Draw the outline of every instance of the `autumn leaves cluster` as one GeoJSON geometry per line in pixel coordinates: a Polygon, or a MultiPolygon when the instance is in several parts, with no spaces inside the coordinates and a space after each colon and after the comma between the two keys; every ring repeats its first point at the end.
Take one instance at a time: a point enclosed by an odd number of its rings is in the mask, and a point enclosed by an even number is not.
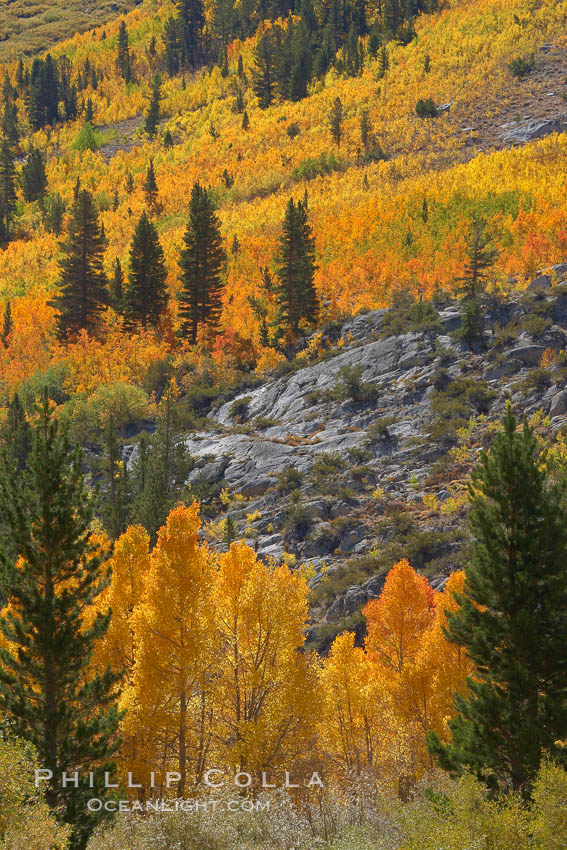
{"type": "Polygon", "coordinates": [[[131,770],[149,793],[150,772],[178,771],[182,776],[177,791],[181,794],[202,780],[207,769],[220,767],[229,772],[245,770],[259,778],[264,770],[277,778],[292,770],[298,777],[318,767],[339,782],[369,774],[393,784],[418,774],[430,764],[424,737],[431,728],[445,739],[455,691],[464,689],[470,665],[457,647],[448,643],[442,632],[446,609],[457,605],[451,593],[462,589],[463,573],[453,574],[444,592],[439,594],[403,560],[387,576],[382,595],[364,608],[369,630],[364,648],[355,646],[352,632],[338,636],[324,661],[304,651],[308,606],[308,585],[301,571],[291,572],[286,565],[264,564],[244,542],[234,543],[219,556],[199,541],[199,505],[174,508],[150,553],[148,536],[141,526],[131,526],[114,546],[111,584],[97,604],[103,609],[112,608],[111,626],[96,653],[95,666],[126,670],[120,708],[127,709],[122,722],[118,767],[123,780],[131,770]]]}
{"type": "MultiPolygon", "coordinates": [[[[563,177],[567,146],[560,135],[516,150],[480,154],[461,165],[476,151],[475,140],[459,129],[470,124],[471,99],[486,79],[501,107],[514,96],[514,87],[531,83],[512,83],[503,70],[512,53],[532,50],[536,39],[555,40],[562,27],[557,5],[546,1],[527,17],[519,0],[505,4],[476,0],[419,19],[417,40],[408,46],[388,45],[388,70],[378,81],[379,63],[369,58],[359,76],[343,79],[333,69],[300,103],[277,103],[261,111],[251,85],[255,39],[233,42],[227,49],[228,77],[216,67],[183,82],[181,78],[164,79],[161,108],[165,121],[160,133],[170,132],[172,147],[136,134],[123,145],[118,127],[117,151],[108,162],[106,150],[81,152],[72,149],[80,127],[72,122],[55,131],[42,131],[21,139],[23,153],[32,145],[48,155],[48,192],[59,194],[69,208],[77,178],[94,194],[106,235],[105,272],[110,279],[117,258],[126,270],[133,232],[146,206],[143,184],[150,160],[154,160],[161,207],[156,222],[165,258],[173,327],[177,327],[178,262],[191,187],[199,180],[213,189],[228,259],[221,323],[228,337],[218,346],[218,360],[237,358],[238,348],[230,339],[238,334],[255,362],[275,357],[261,342],[262,317],[250,307],[264,298],[261,270],[273,264],[288,196],[302,197],[306,189],[316,250],[315,286],[322,305],[321,320],[388,304],[397,290],[453,292],[462,273],[466,230],[473,213],[488,218],[500,252],[491,285],[499,287],[511,278],[520,286],[542,266],[564,260],[567,249],[567,218],[563,177]],[[454,104],[449,115],[430,122],[415,117],[415,101],[423,96],[454,104]],[[386,160],[365,163],[362,131],[363,126],[384,149],[386,160]],[[344,114],[339,148],[328,127],[329,109],[339,96],[344,114]],[[334,154],[337,168],[317,176],[301,177],[309,163],[334,154]],[[236,105],[236,82],[251,122],[244,133],[236,105]]],[[[0,350],[0,365],[5,389],[12,391],[33,374],[53,366],[71,369],[70,386],[85,385],[74,372],[76,361],[55,340],[55,314],[49,304],[57,290],[59,246],[54,234],[45,232],[36,204],[23,204],[19,218],[23,235],[0,254],[0,311],[11,299],[14,327],[9,349],[0,350]]],[[[115,67],[119,22],[83,35],[57,47],[53,55],[67,54],[75,71],[88,59],[105,77],[96,90],[85,90],[93,105],[95,125],[109,126],[110,139],[113,123],[142,115],[147,106],[148,82],[155,70],[148,47],[153,38],[160,44],[165,22],[173,7],[165,2],[151,19],[143,7],[127,17],[135,82],[126,83],[115,67]]],[[[141,362],[166,356],[169,341],[144,333],[136,340],[141,362]]],[[[109,316],[102,360],[115,361],[116,325],[109,316]]],[[[111,371],[136,384],[139,369],[125,370],[118,359],[111,371]]],[[[491,121],[490,108],[474,101],[483,121],[491,121]]],[[[267,324],[275,319],[276,304],[267,302],[267,324]]],[[[100,343],[89,337],[94,365],[100,343]]],[[[94,372],[90,384],[106,380],[94,372]]],[[[377,10],[369,3],[369,19],[377,10]]]]}

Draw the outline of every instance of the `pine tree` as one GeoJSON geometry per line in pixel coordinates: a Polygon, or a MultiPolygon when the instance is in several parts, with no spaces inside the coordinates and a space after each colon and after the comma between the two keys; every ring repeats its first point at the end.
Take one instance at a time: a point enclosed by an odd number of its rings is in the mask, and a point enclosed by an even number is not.
{"type": "Polygon", "coordinates": [[[227,49],[225,44],[223,55],[223,60],[221,68],[221,76],[226,79],[229,75],[228,54],[227,49]]]}
{"type": "Polygon", "coordinates": [[[471,769],[493,788],[511,788],[527,794],[545,754],[565,764],[567,757],[560,743],[567,738],[567,656],[564,649],[567,636],[567,531],[564,487],[552,482],[534,432],[525,419],[520,432],[509,404],[503,420],[503,431],[494,438],[489,454],[483,453],[470,485],[472,548],[463,594],[457,597],[461,607],[448,615],[447,638],[465,650],[475,666],[475,677],[468,680],[469,692],[454,699],[458,714],[451,723],[452,743],[444,745],[432,734],[428,742],[444,768],[458,772],[471,769]]]}
{"type": "Polygon", "coordinates": [[[494,247],[492,237],[487,228],[485,219],[474,218],[470,225],[466,240],[466,257],[463,277],[459,280],[463,301],[462,327],[459,332],[461,338],[470,344],[482,340],[483,332],[481,301],[488,278],[488,272],[493,266],[498,254],[494,247]]]}
{"type": "Polygon", "coordinates": [[[46,799],[51,807],[57,807],[61,817],[73,826],[72,848],[83,848],[97,818],[87,810],[87,800],[92,797],[105,798],[104,772],[114,776],[113,755],[119,743],[116,734],[120,716],[115,702],[117,685],[122,675],[107,669],[101,676],[89,670],[93,649],[108,629],[111,611],[88,617],[110,577],[101,564],[100,547],[91,542],[90,529],[94,516],[92,500],[82,475],[82,453],[71,445],[68,434],[52,417],[48,396],[45,392],[35,427],[27,471],[19,476],[0,476],[0,508],[19,560],[11,567],[10,604],[0,618],[0,629],[6,641],[0,651],[0,708],[17,735],[31,742],[39,754],[41,766],[52,771],[53,779],[46,784],[46,799]],[[92,788],[84,778],[77,787],[61,787],[61,772],[93,772],[92,788]]]}
{"type": "Polygon", "coordinates": [[[123,307],[123,297],[124,293],[123,289],[124,281],[124,274],[120,260],[117,256],[115,260],[112,279],[110,285],[110,291],[111,305],[117,312],[121,312],[123,307]]]}
{"type": "Polygon", "coordinates": [[[103,269],[104,240],[99,223],[98,214],[91,194],[85,190],[80,190],[77,199],[72,208],[68,239],[64,246],[65,256],[60,265],[61,272],[60,295],[56,298],[55,305],[60,311],[58,322],[59,333],[63,338],[68,334],[77,334],[82,328],[91,332],[97,328],[101,311],[109,302],[107,283],[103,269]]]}
{"type": "Polygon", "coordinates": [[[118,35],[116,64],[120,74],[127,85],[132,80],[131,64],[131,60],[129,48],[129,37],[126,22],[122,19],[120,26],[118,35]]]}
{"type": "Polygon", "coordinates": [[[23,406],[17,393],[15,393],[8,407],[6,419],[2,428],[2,439],[8,455],[8,462],[12,464],[14,469],[17,474],[21,473],[26,467],[31,447],[31,428],[26,418],[23,406]]]}
{"type": "Polygon", "coordinates": [[[213,330],[217,327],[221,312],[223,283],[221,275],[226,259],[220,232],[220,223],[214,211],[211,199],[206,189],[195,183],[192,190],[189,213],[189,219],[184,238],[184,248],[181,253],[180,262],[183,288],[180,300],[180,314],[182,321],[182,332],[193,344],[196,340],[199,325],[206,324],[213,330]]]}
{"type": "Polygon", "coordinates": [[[173,146],[174,143],[173,140],[171,132],[168,128],[164,135],[163,141],[164,147],[166,150],[170,150],[173,146]]]}
{"type": "Polygon", "coordinates": [[[488,271],[493,267],[499,253],[494,248],[492,236],[488,230],[486,221],[481,218],[472,218],[466,238],[466,257],[463,277],[459,281],[461,285],[461,291],[465,298],[478,298],[483,293],[488,277],[488,271]]]}
{"type": "Polygon", "coordinates": [[[152,80],[150,92],[150,99],[145,118],[144,128],[149,137],[153,139],[157,133],[160,117],[161,87],[161,80],[160,76],[156,74],[152,80]]]}
{"type": "Polygon", "coordinates": [[[328,117],[329,123],[329,127],[332,138],[338,147],[340,147],[342,136],[342,131],[344,115],[343,110],[342,103],[339,97],[336,97],[334,101],[328,117]]]}
{"type": "Polygon", "coordinates": [[[42,201],[45,195],[47,188],[47,179],[44,160],[40,151],[36,149],[32,149],[29,154],[27,161],[22,167],[21,176],[21,184],[25,200],[29,202],[38,201],[42,201]]]}
{"type": "Polygon", "coordinates": [[[167,290],[166,285],[167,271],[163,252],[156,229],[144,211],[135,230],[130,250],[129,284],[125,294],[124,303],[127,326],[132,329],[140,325],[144,328],[151,326],[156,327],[167,304],[167,290]]]}
{"type": "Polygon", "coordinates": [[[174,76],[180,71],[180,46],[178,21],[174,17],[170,17],[166,21],[163,34],[164,56],[164,62],[167,72],[170,77],[174,76]]]}
{"type": "Polygon", "coordinates": [[[103,438],[104,457],[103,462],[103,471],[107,484],[107,497],[103,503],[101,512],[109,533],[114,541],[126,530],[129,520],[132,497],[127,464],[123,461],[120,444],[112,416],[105,426],[103,438]]]}
{"type": "Polygon", "coordinates": [[[177,4],[178,10],[178,23],[180,38],[181,62],[184,67],[196,68],[201,64],[203,57],[203,30],[205,23],[204,9],[202,0],[178,0],[177,4]]]}
{"type": "Polygon", "coordinates": [[[11,302],[7,301],[4,312],[3,326],[1,338],[3,344],[6,349],[9,344],[9,339],[11,334],[13,330],[13,322],[11,310],[11,302]]]}
{"type": "Polygon", "coordinates": [[[43,212],[45,227],[59,238],[63,228],[63,221],[66,210],[66,206],[60,194],[56,193],[49,196],[44,206],[43,212]]]}
{"type": "Polygon", "coordinates": [[[318,301],[314,286],[315,258],[315,250],[314,239],[308,221],[308,212],[306,203],[301,201],[296,202],[290,197],[286,210],[279,252],[277,259],[278,266],[277,275],[279,283],[277,290],[277,298],[282,317],[293,334],[297,333],[301,320],[311,324],[316,321],[318,313],[318,301]]]}
{"type": "Polygon", "coordinates": [[[3,138],[0,142],[0,244],[9,242],[12,235],[12,226],[16,205],[15,172],[14,152],[7,138],[3,138]]]}
{"type": "Polygon", "coordinates": [[[241,125],[243,130],[246,131],[248,130],[250,125],[248,113],[245,109],[244,111],[241,125]]]}
{"type": "Polygon", "coordinates": [[[143,186],[146,198],[146,203],[150,211],[157,209],[158,197],[158,190],[153,159],[150,159],[143,186]]]}
{"type": "Polygon", "coordinates": [[[133,507],[134,521],[141,523],[150,535],[151,541],[155,542],[158,529],[164,524],[168,514],[186,488],[185,483],[190,467],[190,457],[181,438],[182,430],[176,405],[178,391],[174,382],[170,382],[159,405],[158,414],[158,427],[151,439],[140,440],[139,455],[133,472],[137,481],[138,494],[133,507]]]}
{"type": "Polygon", "coordinates": [[[275,54],[272,36],[268,31],[260,39],[254,51],[254,65],[252,69],[253,83],[253,90],[259,101],[260,108],[265,109],[269,107],[273,101],[275,96],[275,77],[276,73],[275,60],[275,54]]]}
{"type": "Polygon", "coordinates": [[[244,78],[244,69],[242,55],[239,55],[238,60],[237,69],[237,73],[239,78],[242,79],[244,78]]]}
{"type": "Polygon", "coordinates": [[[360,122],[360,133],[361,145],[367,153],[369,148],[370,147],[373,133],[373,128],[368,109],[363,109],[360,122]]]}

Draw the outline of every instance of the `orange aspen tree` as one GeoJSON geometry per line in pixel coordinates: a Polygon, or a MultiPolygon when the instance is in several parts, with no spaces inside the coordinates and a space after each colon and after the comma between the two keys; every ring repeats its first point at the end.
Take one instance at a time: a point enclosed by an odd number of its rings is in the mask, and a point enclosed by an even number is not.
{"type": "Polygon", "coordinates": [[[301,652],[304,642],[304,629],[307,617],[307,588],[305,580],[284,566],[273,568],[260,562],[251,548],[243,543],[234,543],[220,559],[220,571],[216,591],[217,624],[221,639],[219,695],[215,729],[219,755],[223,762],[258,776],[261,771],[294,770],[298,756],[305,752],[310,734],[308,718],[312,704],[312,691],[309,661],[301,652]]]}
{"type": "Polygon", "coordinates": [[[213,593],[215,574],[213,559],[206,545],[199,545],[199,504],[195,502],[190,507],[180,506],[171,511],[165,525],[159,530],[157,543],[151,554],[143,598],[133,614],[136,646],[133,683],[123,698],[123,707],[128,709],[124,726],[127,735],[136,736],[140,744],[136,766],[138,780],[147,790],[150,771],[176,771],[176,793],[182,797],[187,786],[197,784],[204,773],[210,738],[212,670],[219,660],[215,645],[215,611],[213,593]]]}
{"type": "Polygon", "coordinates": [[[368,632],[366,648],[370,656],[381,667],[388,668],[397,673],[401,673],[405,664],[414,659],[419,651],[422,635],[431,623],[434,612],[434,593],[426,578],[418,574],[404,558],[389,571],[385,584],[379,599],[373,600],[364,607],[363,612],[368,624],[368,632]]]}

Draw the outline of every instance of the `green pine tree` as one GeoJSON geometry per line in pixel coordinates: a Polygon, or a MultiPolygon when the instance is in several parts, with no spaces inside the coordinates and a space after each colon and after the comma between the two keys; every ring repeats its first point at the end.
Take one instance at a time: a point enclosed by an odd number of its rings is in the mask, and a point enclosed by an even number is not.
{"type": "Polygon", "coordinates": [[[150,534],[151,542],[155,543],[158,529],[164,524],[170,511],[186,492],[185,481],[191,465],[190,457],[181,438],[182,430],[175,402],[175,392],[169,384],[159,406],[157,432],[150,438],[144,437],[140,440],[138,457],[134,467],[134,475],[138,493],[134,501],[133,512],[134,521],[142,524],[150,534]]]}
{"type": "Polygon", "coordinates": [[[146,203],[150,211],[157,209],[158,199],[158,189],[153,159],[150,159],[143,186],[146,198],[146,203]]]}
{"type": "Polygon", "coordinates": [[[161,80],[160,76],[156,74],[152,81],[150,91],[150,98],[148,108],[146,112],[144,128],[149,137],[153,139],[157,133],[160,118],[161,86],[161,80]]]}
{"type": "Polygon", "coordinates": [[[459,597],[460,609],[448,616],[447,637],[465,650],[475,666],[475,676],[468,681],[469,692],[456,698],[457,717],[451,722],[452,743],[444,746],[433,733],[429,738],[430,747],[444,768],[458,772],[471,769],[493,788],[528,792],[545,754],[565,764],[567,755],[561,744],[567,737],[567,656],[565,649],[567,634],[567,531],[564,487],[551,482],[535,433],[525,420],[520,431],[509,404],[503,422],[503,431],[494,438],[489,454],[483,453],[469,488],[471,503],[470,523],[474,540],[463,595],[459,597]]]}
{"type": "Polygon", "coordinates": [[[1,337],[4,347],[8,348],[9,343],[11,334],[13,330],[13,322],[11,310],[11,302],[7,300],[4,312],[3,325],[1,337]]]}
{"type": "Polygon", "coordinates": [[[307,201],[295,201],[290,197],[286,210],[277,262],[278,266],[277,275],[279,283],[277,289],[277,299],[282,318],[292,333],[296,334],[302,319],[310,325],[316,321],[318,313],[318,301],[314,285],[314,274],[316,269],[314,240],[308,220],[307,201]]]}
{"type": "Polygon", "coordinates": [[[343,126],[344,114],[341,99],[337,96],[334,101],[328,116],[330,133],[332,138],[339,149],[343,134],[343,126]]]}
{"type": "Polygon", "coordinates": [[[124,275],[120,259],[117,257],[114,264],[113,271],[113,275],[110,284],[110,293],[111,303],[114,310],[121,312],[123,308],[124,286],[124,275]]]}
{"type": "Polygon", "coordinates": [[[267,31],[260,39],[254,51],[254,65],[252,69],[253,87],[254,92],[259,102],[260,108],[265,109],[271,105],[275,97],[276,79],[276,67],[274,46],[271,34],[267,31]]]}
{"type": "Polygon", "coordinates": [[[14,151],[8,139],[4,137],[0,142],[0,244],[9,242],[12,235],[12,224],[15,212],[16,206],[15,169],[14,151]]]}
{"type": "Polygon", "coordinates": [[[21,172],[21,184],[25,200],[29,202],[38,201],[42,201],[45,195],[47,188],[47,179],[44,159],[40,151],[36,149],[32,149],[29,154],[27,161],[23,166],[21,172]]]}
{"type": "Polygon", "coordinates": [[[132,80],[131,60],[129,46],[129,37],[126,22],[122,19],[120,26],[118,35],[116,64],[119,72],[127,85],[132,80]]]}
{"type": "Polygon", "coordinates": [[[183,288],[180,298],[180,316],[182,320],[182,332],[191,342],[195,343],[199,326],[204,323],[212,330],[216,329],[221,313],[223,288],[222,273],[226,260],[226,256],[222,244],[219,220],[215,213],[209,193],[196,182],[192,190],[189,213],[189,219],[184,238],[184,248],[181,253],[180,262],[183,288]]]}
{"type": "Polygon", "coordinates": [[[103,499],[101,512],[107,530],[114,541],[128,528],[132,498],[131,488],[127,465],[122,458],[121,447],[114,421],[110,418],[105,427],[103,437],[103,448],[104,452],[102,470],[105,482],[106,498],[103,499]]]}
{"type": "Polygon", "coordinates": [[[137,225],[131,245],[130,256],[129,282],[124,298],[124,310],[128,327],[133,329],[141,325],[142,327],[157,326],[167,304],[167,289],[166,285],[167,273],[164,255],[155,225],[151,222],[146,213],[143,212],[137,225]]]}
{"type": "MultiPolygon", "coordinates": [[[[104,771],[114,776],[112,757],[118,746],[117,730],[120,717],[116,704],[117,686],[122,674],[108,669],[101,676],[89,670],[93,649],[109,628],[110,612],[98,613],[90,623],[88,613],[110,580],[95,546],[89,540],[94,503],[82,475],[82,453],[71,445],[66,427],[61,429],[51,414],[47,392],[39,410],[26,472],[19,476],[2,475],[0,479],[0,509],[19,560],[11,569],[10,606],[0,617],[0,630],[8,643],[0,651],[0,709],[17,735],[31,742],[39,753],[41,766],[53,771],[53,779],[46,786],[46,799],[64,821],[73,825],[72,848],[83,848],[98,817],[87,810],[87,799],[107,796],[103,786],[104,771]],[[93,772],[93,788],[84,778],[78,787],[61,788],[61,772],[93,772]]],[[[0,563],[6,563],[6,554],[1,554],[0,563]]]]}
{"type": "Polygon", "coordinates": [[[470,224],[466,239],[466,257],[463,277],[458,281],[463,299],[463,312],[462,317],[463,323],[459,333],[459,337],[470,344],[482,340],[483,332],[481,303],[486,287],[490,270],[496,261],[498,254],[494,247],[492,236],[488,230],[486,221],[481,218],[473,218],[470,224]]]}
{"type": "Polygon", "coordinates": [[[65,256],[61,263],[60,293],[54,302],[60,313],[58,320],[58,332],[63,338],[68,334],[77,334],[82,328],[92,332],[98,327],[101,310],[110,302],[107,283],[103,268],[104,238],[100,228],[98,214],[91,194],[85,190],[79,190],[78,197],[72,208],[68,239],[64,247],[65,256]]]}
{"type": "Polygon", "coordinates": [[[2,430],[2,440],[9,457],[13,462],[16,473],[21,473],[26,467],[28,458],[31,448],[31,428],[26,418],[24,409],[17,392],[8,406],[6,417],[2,430]]]}

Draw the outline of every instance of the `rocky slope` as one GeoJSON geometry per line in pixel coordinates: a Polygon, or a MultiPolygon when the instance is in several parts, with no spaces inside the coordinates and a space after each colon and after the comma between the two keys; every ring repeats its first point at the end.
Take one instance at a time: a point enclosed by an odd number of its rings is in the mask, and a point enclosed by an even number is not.
{"type": "MultiPolygon", "coordinates": [[[[263,556],[285,557],[311,566],[313,590],[313,639],[323,650],[332,636],[344,626],[359,627],[361,605],[380,592],[384,575],[397,558],[406,556],[439,587],[449,572],[463,564],[467,546],[465,480],[509,398],[518,411],[539,417],[540,427],[552,435],[564,425],[567,411],[567,366],[563,353],[567,336],[567,264],[535,280],[523,295],[488,304],[484,316],[485,340],[472,348],[458,339],[461,320],[458,304],[404,306],[359,315],[339,327],[329,328],[290,363],[288,373],[270,380],[228,402],[210,414],[211,430],[188,434],[185,441],[195,463],[188,482],[207,504],[207,493],[225,486],[233,498],[228,508],[238,536],[246,536],[263,556]]],[[[222,544],[212,524],[207,531],[213,543],[222,544]]]]}

